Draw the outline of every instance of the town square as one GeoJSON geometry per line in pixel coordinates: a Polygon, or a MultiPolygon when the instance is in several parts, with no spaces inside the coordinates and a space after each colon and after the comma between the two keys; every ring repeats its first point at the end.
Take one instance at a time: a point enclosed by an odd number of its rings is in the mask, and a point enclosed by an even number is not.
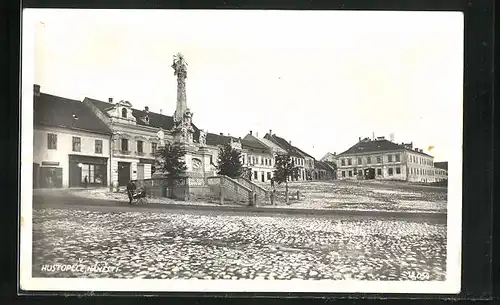
{"type": "MultiPolygon", "coordinates": [[[[434,41],[448,39],[441,48],[448,50],[454,41],[444,27],[437,33],[431,23],[415,33],[415,40],[402,40],[403,34],[378,24],[378,31],[353,30],[350,36],[338,29],[338,43],[312,37],[284,14],[283,18],[301,39],[283,35],[283,42],[272,39],[282,31],[270,25],[277,16],[263,14],[262,24],[251,27],[244,23],[235,27],[250,38],[241,40],[225,32],[234,21],[230,15],[220,15],[221,28],[207,21],[203,27],[192,25],[180,13],[169,12],[170,19],[138,14],[115,23],[99,12],[94,21],[86,23],[70,15],[40,15],[35,24],[36,68],[26,108],[33,107],[33,146],[28,147],[30,175],[31,271],[33,278],[60,279],[229,280],[392,281],[444,282],[450,279],[450,223],[461,203],[450,190],[457,185],[449,183],[458,177],[456,122],[443,124],[442,109],[449,109],[450,118],[458,112],[451,106],[458,99],[449,88],[462,82],[458,77],[422,93],[421,87],[430,86],[425,68],[441,74],[439,67],[457,59],[444,52],[414,52],[432,33],[434,41]],[[393,47],[383,49],[370,36],[387,36],[393,47]],[[80,35],[70,35],[60,27],[66,25],[80,35]],[[145,27],[153,21],[164,26],[145,27]],[[399,75],[409,70],[407,80],[399,75]]],[[[312,24],[331,22],[321,16],[308,22],[312,24]]],[[[191,22],[201,22],[203,14],[192,13],[191,22]]]]}

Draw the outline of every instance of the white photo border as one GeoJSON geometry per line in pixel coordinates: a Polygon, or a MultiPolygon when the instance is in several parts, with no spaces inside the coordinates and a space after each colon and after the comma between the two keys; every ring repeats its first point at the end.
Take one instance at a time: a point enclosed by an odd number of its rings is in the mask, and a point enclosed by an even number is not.
{"type": "MultiPolygon", "coordinates": [[[[21,141],[20,230],[19,289],[25,291],[72,291],[159,292],[294,292],[329,293],[392,293],[459,294],[461,289],[462,219],[462,172],[463,108],[450,110],[448,123],[455,125],[454,144],[453,155],[449,155],[448,185],[447,234],[446,281],[353,281],[305,280],[199,280],[135,279],[115,279],[37,278],[32,277],[32,205],[33,191],[32,187],[33,167],[33,94],[35,58],[34,53],[35,27],[45,9],[24,9],[22,16],[22,57],[21,73],[22,85],[22,98],[20,102],[21,126],[21,141]]],[[[461,25],[463,30],[464,18],[462,12],[441,12],[445,14],[456,14],[462,21],[461,25]]],[[[385,12],[371,12],[375,14],[380,14],[385,12]]],[[[101,9],[99,13],[107,13],[101,9]]],[[[355,13],[343,11],[342,13],[355,13]]],[[[427,12],[433,14],[437,12],[427,12]]]]}

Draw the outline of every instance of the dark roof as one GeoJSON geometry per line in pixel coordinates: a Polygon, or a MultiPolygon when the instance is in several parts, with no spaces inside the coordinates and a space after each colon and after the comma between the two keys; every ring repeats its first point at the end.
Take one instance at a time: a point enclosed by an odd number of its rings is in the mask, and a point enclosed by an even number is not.
{"type": "Polygon", "coordinates": [[[92,132],[104,134],[112,134],[111,129],[95,115],[89,107],[80,101],[56,96],[43,93],[39,95],[34,95],[34,124],[38,124],[92,132]]]}
{"type": "Polygon", "coordinates": [[[282,148],[287,151],[290,156],[302,158],[302,155],[296,150],[294,146],[292,146],[289,142],[282,138],[275,135],[271,135],[267,133],[264,138],[269,140],[280,146],[282,148]]]}
{"type": "Polygon", "coordinates": [[[333,169],[328,165],[324,162],[322,161],[316,161],[315,159],[314,165],[315,163],[315,168],[323,169],[324,170],[329,171],[333,171],[333,169]]]}
{"type": "MultiPolygon", "coordinates": [[[[162,128],[164,130],[171,130],[174,126],[173,117],[160,114],[154,112],[148,111],[149,123],[146,123],[141,119],[145,117],[146,113],[144,110],[140,110],[132,108],[132,115],[136,118],[136,122],[138,125],[147,126],[158,128],[162,128]]],[[[115,106],[114,104],[86,97],[85,99],[93,104],[106,115],[109,116],[107,111],[115,106]]],[[[193,123],[192,125],[195,131],[194,136],[195,141],[197,141],[199,136],[199,130],[193,123]]]]}
{"type": "Polygon", "coordinates": [[[294,146],[293,146],[295,150],[304,155],[307,157],[312,158],[313,160],[317,160],[315,158],[305,152],[294,146]]]}
{"type": "Polygon", "coordinates": [[[357,143],[351,147],[347,150],[336,156],[340,156],[359,153],[390,151],[404,150],[411,151],[412,152],[431,157],[431,156],[425,153],[415,150],[409,149],[402,145],[394,143],[384,139],[380,140],[363,140],[357,143]]]}
{"type": "Polygon", "coordinates": [[[445,170],[448,170],[448,162],[444,161],[446,162],[434,162],[434,167],[437,168],[445,170]]]}
{"type": "Polygon", "coordinates": [[[209,145],[216,146],[228,144],[231,142],[231,139],[236,142],[240,141],[242,146],[242,148],[250,149],[263,150],[268,150],[268,148],[262,144],[258,142],[252,141],[247,140],[234,137],[211,133],[207,133],[206,140],[206,144],[209,145]]]}
{"type": "Polygon", "coordinates": [[[271,149],[265,145],[259,141],[259,140],[252,136],[253,137],[245,138],[241,139],[242,147],[254,149],[259,150],[263,150],[268,151],[271,149]]]}
{"type": "Polygon", "coordinates": [[[231,139],[236,140],[234,137],[231,137],[218,134],[211,133],[207,133],[206,138],[206,143],[207,145],[216,146],[228,144],[230,143],[231,139]]]}

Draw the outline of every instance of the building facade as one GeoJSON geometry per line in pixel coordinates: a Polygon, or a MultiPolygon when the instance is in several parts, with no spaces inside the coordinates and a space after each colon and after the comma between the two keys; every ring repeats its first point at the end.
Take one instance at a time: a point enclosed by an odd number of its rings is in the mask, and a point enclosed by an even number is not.
{"type": "Polygon", "coordinates": [[[33,188],[57,188],[80,187],[86,186],[105,187],[110,186],[110,156],[112,131],[104,124],[86,107],[79,101],[51,95],[40,92],[40,86],[34,85],[34,127],[33,160],[33,188]]]}
{"type": "Polygon", "coordinates": [[[417,182],[434,182],[435,178],[433,162],[433,157],[425,153],[420,149],[412,147],[412,143],[408,144],[397,144],[387,140],[383,136],[373,140],[369,138],[359,139],[358,143],[353,146],[346,151],[338,155],[337,172],[338,179],[374,179],[397,180],[417,182]]]}

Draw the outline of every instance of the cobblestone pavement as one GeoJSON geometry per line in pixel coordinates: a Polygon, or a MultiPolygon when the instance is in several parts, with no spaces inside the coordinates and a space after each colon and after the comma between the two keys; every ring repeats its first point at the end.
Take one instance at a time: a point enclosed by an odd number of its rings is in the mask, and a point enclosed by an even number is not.
{"type": "Polygon", "coordinates": [[[266,217],[254,216],[203,215],[162,212],[108,212],[72,209],[33,209],[33,276],[64,277],[86,277],[184,279],[192,278],[207,279],[313,279],[406,280],[418,274],[421,280],[444,280],[445,275],[446,235],[446,224],[367,218],[330,217],[324,218],[281,216],[266,217]]]}
{"type": "MultiPolygon", "coordinates": [[[[297,201],[291,201],[291,205],[287,206],[282,202],[278,203],[278,207],[295,208],[320,209],[366,210],[406,211],[410,212],[447,213],[447,189],[443,188],[407,185],[403,184],[379,183],[360,181],[309,181],[305,182],[293,182],[289,184],[289,190],[291,195],[295,195],[296,190],[301,192],[301,200],[297,201]]],[[[284,193],[285,185],[277,185],[277,192],[284,193]]]]}

